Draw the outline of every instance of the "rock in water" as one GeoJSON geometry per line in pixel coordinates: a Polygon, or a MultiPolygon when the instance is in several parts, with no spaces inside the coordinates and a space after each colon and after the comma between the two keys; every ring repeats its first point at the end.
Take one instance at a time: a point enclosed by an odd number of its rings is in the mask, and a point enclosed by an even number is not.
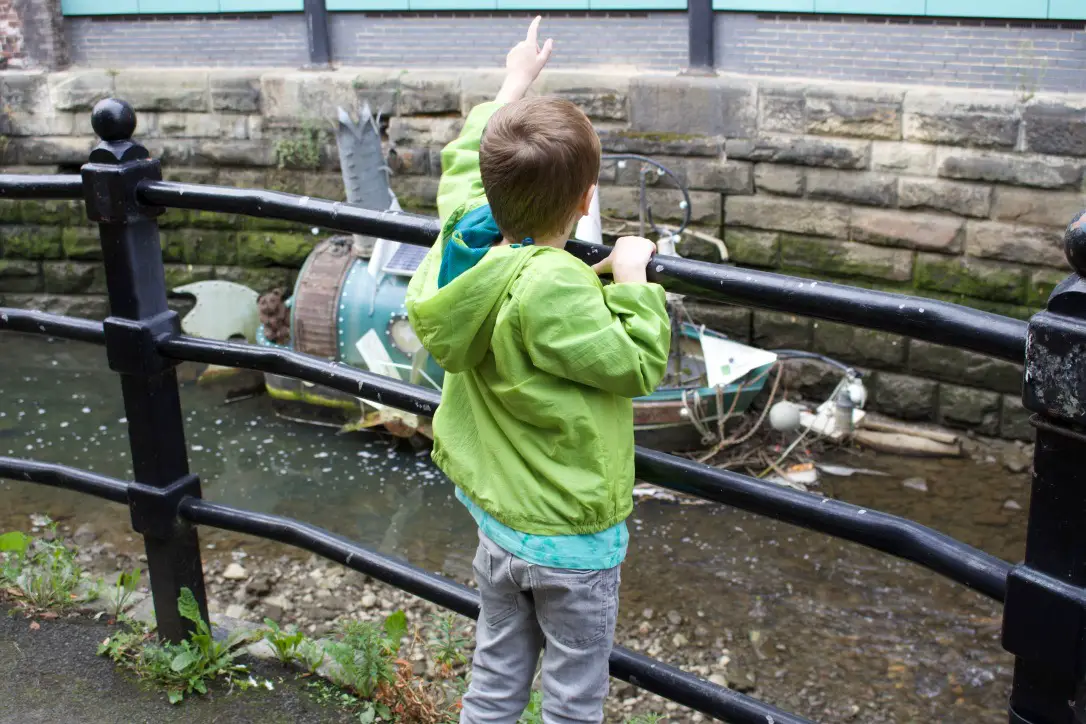
{"type": "Polygon", "coordinates": [[[928,487],[925,479],[917,477],[909,478],[903,481],[902,485],[907,488],[921,492],[928,492],[928,487]]]}
{"type": "Polygon", "coordinates": [[[239,604],[230,604],[227,608],[225,614],[228,618],[244,619],[248,611],[245,607],[239,604]]]}
{"type": "Polygon", "coordinates": [[[238,581],[248,579],[248,572],[238,563],[230,563],[224,571],[222,575],[223,579],[238,581]]]}
{"type": "Polygon", "coordinates": [[[97,535],[91,527],[87,524],[81,524],[76,530],[73,536],[73,540],[77,545],[84,546],[91,544],[97,539],[97,535]]]}

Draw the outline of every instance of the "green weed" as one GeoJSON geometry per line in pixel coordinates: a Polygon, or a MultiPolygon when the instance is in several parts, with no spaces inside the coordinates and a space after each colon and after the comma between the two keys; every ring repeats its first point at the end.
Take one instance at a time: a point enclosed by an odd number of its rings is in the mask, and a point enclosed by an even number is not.
{"type": "Polygon", "coordinates": [[[74,603],[87,600],[95,595],[92,590],[90,597],[79,598],[75,593],[82,579],[82,570],[76,561],[76,553],[56,539],[56,524],[50,521],[45,528],[49,532],[45,537],[35,538],[17,531],[0,534],[0,587],[7,588],[11,594],[27,607],[34,609],[61,608],[70,606],[74,603]]]}
{"type": "Polygon", "coordinates": [[[282,628],[273,620],[265,617],[264,622],[267,628],[263,633],[263,637],[273,649],[280,662],[285,665],[289,665],[299,658],[299,648],[305,639],[305,635],[294,626],[282,628]]]}

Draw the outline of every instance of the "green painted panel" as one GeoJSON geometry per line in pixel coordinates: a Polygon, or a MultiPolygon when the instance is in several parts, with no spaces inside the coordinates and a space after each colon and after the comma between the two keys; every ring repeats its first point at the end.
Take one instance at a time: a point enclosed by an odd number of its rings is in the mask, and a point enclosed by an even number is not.
{"type": "Polygon", "coordinates": [[[933,16],[1043,19],[1048,17],[1048,0],[986,0],[982,2],[975,0],[927,0],[926,15],[933,16]]]}
{"type": "Polygon", "coordinates": [[[925,14],[926,0],[815,0],[814,10],[818,12],[833,13],[851,13],[873,15],[916,15],[921,16],[925,14]]]}
{"type": "Polygon", "coordinates": [[[713,10],[738,10],[772,12],[814,12],[814,0],[713,0],[713,10]]]}
{"type": "Polygon", "coordinates": [[[687,10],[687,0],[589,0],[589,9],[594,10],[687,10]]]}
{"type": "Polygon", "coordinates": [[[219,0],[139,0],[139,13],[144,14],[170,14],[193,13],[219,13],[219,0]]]}
{"type": "Polygon", "coordinates": [[[497,9],[502,10],[586,10],[590,8],[588,0],[497,0],[497,9]]]}
{"type": "Polygon", "coordinates": [[[1048,14],[1048,18],[1053,19],[1086,19],[1086,0],[1049,0],[1048,14]]]}
{"type": "Polygon", "coordinates": [[[497,0],[408,0],[409,10],[497,10],[497,0]]]}
{"type": "Polygon", "coordinates": [[[221,12],[280,12],[303,11],[304,0],[219,0],[221,12]]]}
{"type": "Polygon", "coordinates": [[[118,14],[134,14],[139,12],[138,0],[111,0],[107,3],[100,0],[61,0],[62,15],[95,15],[118,14]]]}

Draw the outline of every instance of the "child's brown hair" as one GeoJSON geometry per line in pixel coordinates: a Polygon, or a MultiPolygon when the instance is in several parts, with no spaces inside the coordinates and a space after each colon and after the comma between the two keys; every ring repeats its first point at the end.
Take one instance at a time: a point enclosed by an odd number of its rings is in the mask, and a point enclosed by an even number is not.
{"type": "Polygon", "coordinates": [[[571,101],[550,97],[537,97],[519,100],[502,107],[490,119],[481,140],[480,167],[484,189],[496,222],[506,237],[515,243],[527,238],[545,238],[570,231],[578,216],[578,204],[599,175],[601,151],[600,141],[587,116],[571,101]]]}

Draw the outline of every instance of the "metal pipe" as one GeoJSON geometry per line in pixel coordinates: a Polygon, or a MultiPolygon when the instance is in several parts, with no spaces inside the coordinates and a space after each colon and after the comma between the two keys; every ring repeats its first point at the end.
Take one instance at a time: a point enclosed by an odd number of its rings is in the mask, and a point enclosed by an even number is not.
{"type": "Polygon", "coordinates": [[[29,175],[17,174],[0,174],[0,199],[65,199],[78,200],[83,198],[82,176],[75,174],[29,175]]]}
{"type": "MultiPolygon", "coordinates": [[[[1024,361],[1026,322],[942,301],[722,265],[658,254],[649,264],[649,277],[671,291],[702,299],[790,313],[883,331],[968,350],[1017,363],[1024,361]]],[[[136,191],[141,202],[161,206],[197,209],[283,219],[430,247],[441,231],[436,219],[398,212],[377,212],[347,204],[276,192],[144,180],[136,191]]],[[[565,249],[591,265],[609,254],[609,247],[572,240],[565,249]]]]}
{"type": "Polygon", "coordinates": [[[328,23],[328,13],[325,0],[304,0],[303,8],[306,25],[310,65],[316,67],[325,67],[331,63],[331,47],[328,23]]]}
{"type": "Polygon", "coordinates": [[[723,470],[639,447],[636,451],[636,470],[639,478],[668,488],[855,542],[913,562],[976,590],[998,601],[1004,601],[1011,564],[913,521],[828,498],[805,493],[729,471],[723,470]]]}
{"type": "Polygon", "coordinates": [[[0,478],[30,482],[87,494],[121,504],[128,504],[127,494],[128,484],[123,481],[66,466],[10,457],[0,456],[0,478]]]}
{"type": "Polygon", "coordinates": [[[45,335],[95,344],[105,345],[104,324],[90,320],[66,317],[37,311],[8,308],[0,308],[0,330],[45,335]]]}

